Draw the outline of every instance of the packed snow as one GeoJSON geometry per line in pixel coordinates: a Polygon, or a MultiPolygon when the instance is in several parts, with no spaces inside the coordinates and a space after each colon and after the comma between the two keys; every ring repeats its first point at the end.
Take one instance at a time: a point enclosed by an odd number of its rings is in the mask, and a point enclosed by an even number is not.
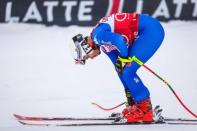
{"type": "MultiPolygon", "coordinates": [[[[85,66],[75,64],[69,50],[69,45],[72,37],[76,34],[81,33],[86,35],[90,33],[92,27],[79,27],[77,26],[63,27],[54,26],[48,27],[41,25],[17,24],[0,24],[0,131],[7,131],[66,131],[64,130],[74,131],[78,130],[82,131],[93,130],[98,131],[102,130],[109,131],[115,131],[120,130],[129,131],[138,129],[140,131],[166,130],[171,131],[177,130],[182,131],[192,131],[197,130],[197,126],[169,125],[143,125],[133,126],[77,127],[40,127],[24,126],[17,122],[13,116],[14,112],[22,115],[39,116],[53,116],[92,117],[104,117],[108,116],[113,112],[119,112],[125,107],[122,107],[114,111],[102,111],[91,104],[91,102],[95,102],[107,107],[113,106],[125,101],[124,89],[118,78],[113,66],[108,58],[103,53],[98,57],[92,60],[88,60],[85,66]]],[[[188,107],[197,113],[197,90],[196,85],[197,79],[196,75],[197,71],[197,63],[196,59],[197,53],[197,22],[187,22],[176,21],[162,24],[166,32],[166,36],[162,45],[156,53],[146,64],[162,77],[167,80],[188,107]]],[[[177,118],[177,117],[186,118],[193,118],[180,105],[168,87],[161,81],[142,67],[138,73],[151,92],[151,97],[153,106],[160,105],[163,109],[163,116],[177,118]]]]}

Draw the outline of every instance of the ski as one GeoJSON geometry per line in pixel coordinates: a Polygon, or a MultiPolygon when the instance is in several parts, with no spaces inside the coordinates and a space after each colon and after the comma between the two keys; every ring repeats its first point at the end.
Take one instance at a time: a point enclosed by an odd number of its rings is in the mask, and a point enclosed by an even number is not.
{"type": "Polygon", "coordinates": [[[18,120],[22,120],[35,121],[58,121],[73,120],[114,120],[116,119],[112,117],[100,118],[96,117],[82,118],[68,117],[44,117],[30,116],[24,116],[17,114],[13,114],[16,119],[18,120]]]}
{"type": "MultiPolygon", "coordinates": [[[[89,117],[84,118],[72,117],[42,117],[28,116],[24,116],[17,114],[13,114],[16,119],[19,120],[35,121],[59,121],[74,120],[72,121],[77,120],[75,121],[84,120],[114,120],[117,118],[115,117],[105,117],[101,118],[97,117],[91,117],[87,118],[89,117]]],[[[197,119],[193,119],[179,118],[164,118],[164,121],[175,121],[190,122],[197,122],[197,119]]]]}
{"type": "Polygon", "coordinates": [[[189,122],[197,122],[197,119],[193,119],[181,118],[167,118],[167,117],[163,119],[166,121],[176,121],[189,122]]]}
{"type": "Polygon", "coordinates": [[[170,125],[196,125],[197,127],[197,123],[193,122],[195,123],[191,122],[182,122],[178,121],[174,122],[160,122],[144,123],[118,123],[111,122],[95,123],[97,122],[93,123],[72,123],[62,124],[46,123],[30,123],[21,121],[17,121],[23,125],[30,126],[60,126],[64,127],[73,126],[109,126],[124,125],[129,125],[127,126],[132,125],[154,125],[152,124],[157,125],[165,124],[170,125]]]}

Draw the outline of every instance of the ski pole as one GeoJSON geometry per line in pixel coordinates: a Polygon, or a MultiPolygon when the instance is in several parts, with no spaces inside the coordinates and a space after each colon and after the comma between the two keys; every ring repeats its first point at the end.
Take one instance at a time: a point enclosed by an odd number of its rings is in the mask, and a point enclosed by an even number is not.
{"type": "Polygon", "coordinates": [[[147,66],[135,56],[134,55],[131,59],[131,63],[133,61],[140,65],[141,66],[142,66],[157,77],[158,78],[166,84],[175,96],[176,98],[179,102],[184,108],[184,109],[190,113],[193,117],[197,118],[197,114],[193,113],[183,102],[176,93],[169,83],[160,76],[147,66]]]}

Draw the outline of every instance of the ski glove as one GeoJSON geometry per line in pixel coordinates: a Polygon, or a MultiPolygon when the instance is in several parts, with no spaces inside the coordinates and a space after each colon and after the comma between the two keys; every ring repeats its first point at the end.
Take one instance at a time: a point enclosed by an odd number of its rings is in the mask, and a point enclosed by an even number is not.
{"type": "Polygon", "coordinates": [[[123,70],[125,66],[129,63],[131,63],[132,60],[131,57],[123,58],[119,56],[118,57],[116,61],[115,66],[116,71],[120,74],[123,74],[123,70]]]}

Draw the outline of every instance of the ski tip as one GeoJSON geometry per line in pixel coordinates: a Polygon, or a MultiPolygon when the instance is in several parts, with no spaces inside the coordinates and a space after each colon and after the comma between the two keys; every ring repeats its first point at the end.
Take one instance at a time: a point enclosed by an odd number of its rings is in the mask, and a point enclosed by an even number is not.
{"type": "Polygon", "coordinates": [[[21,121],[17,121],[23,125],[26,125],[26,123],[21,121]]]}
{"type": "Polygon", "coordinates": [[[24,120],[24,117],[20,115],[16,114],[13,114],[14,117],[19,120],[24,120]]]}
{"type": "Polygon", "coordinates": [[[96,103],[95,102],[91,102],[92,105],[96,105],[96,103]]]}
{"type": "Polygon", "coordinates": [[[20,115],[14,114],[12,115],[16,118],[20,118],[20,115]]]}
{"type": "Polygon", "coordinates": [[[13,116],[17,117],[18,115],[14,113],[13,116]]]}

